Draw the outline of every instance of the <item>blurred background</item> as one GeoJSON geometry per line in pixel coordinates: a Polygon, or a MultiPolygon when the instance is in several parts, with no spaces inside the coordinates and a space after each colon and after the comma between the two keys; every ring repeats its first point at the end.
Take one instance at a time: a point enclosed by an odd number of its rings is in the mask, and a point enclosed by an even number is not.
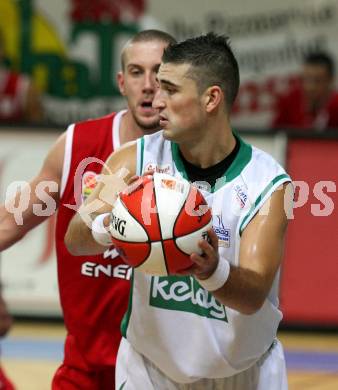
{"type": "MultiPolygon", "coordinates": [[[[295,183],[296,192],[294,213],[290,220],[281,279],[281,306],[284,314],[281,337],[286,347],[291,389],[338,389],[338,211],[337,179],[338,175],[338,99],[335,66],[338,62],[338,0],[241,0],[170,0],[0,0],[0,201],[13,191],[13,181],[27,181],[38,171],[47,152],[58,136],[69,124],[79,120],[96,117],[121,109],[125,104],[118,91],[115,76],[120,67],[119,56],[122,46],[135,32],[147,28],[157,28],[167,31],[179,40],[210,31],[229,36],[240,66],[241,86],[232,114],[232,125],[247,140],[270,153],[285,166],[295,183]]],[[[1,276],[5,300],[16,319],[12,333],[2,342],[3,362],[19,389],[48,389],[53,371],[62,359],[62,344],[64,333],[58,296],[54,239],[54,217],[31,232],[18,244],[1,254],[1,276]]]]}

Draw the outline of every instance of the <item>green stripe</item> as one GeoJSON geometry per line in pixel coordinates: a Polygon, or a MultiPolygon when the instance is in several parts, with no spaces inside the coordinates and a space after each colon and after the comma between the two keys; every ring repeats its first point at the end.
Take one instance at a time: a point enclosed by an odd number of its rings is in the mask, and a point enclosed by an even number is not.
{"type": "Polygon", "coordinates": [[[129,295],[128,307],[126,312],[122,320],[121,325],[121,333],[123,337],[127,338],[127,330],[129,323],[132,310],[132,305],[133,287],[134,275],[134,271],[132,268],[131,280],[130,278],[131,287],[129,295]]]}
{"type": "MultiPolygon", "coordinates": [[[[252,155],[252,146],[246,143],[236,134],[235,136],[240,143],[239,151],[236,157],[228,169],[224,172],[223,176],[219,178],[216,182],[216,184],[212,187],[211,192],[214,192],[219,189],[227,183],[231,181],[236,178],[240,174],[251,159],[252,155]]],[[[175,164],[178,170],[184,178],[188,180],[188,177],[185,169],[184,164],[180,156],[179,147],[177,144],[172,142],[171,144],[172,156],[175,164]]]]}
{"type": "Polygon", "coordinates": [[[122,384],[119,389],[120,390],[122,390],[124,387],[127,381],[127,380],[123,383],[122,384]]]}
{"type": "Polygon", "coordinates": [[[143,170],[144,151],[144,138],[143,136],[140,140],[140,170],[140,171],[136,173],[139,175],[141,175],[143,170]]]}
{"type": "Polygon", "coordinates": [[[257,198],[256,200],[246,215],[243,219],[239,229],[240,235],[242,232],[243,226],[251,216],[255,214],[255,210],[259,204],[264,198],[267,194],[276,184],[277,183],[281,182],[280,184],[283,182],[287,181],[291,181],[290,177],[289,176],[285,174],[281,174],[273,179],[265,188],[257,198]]]}

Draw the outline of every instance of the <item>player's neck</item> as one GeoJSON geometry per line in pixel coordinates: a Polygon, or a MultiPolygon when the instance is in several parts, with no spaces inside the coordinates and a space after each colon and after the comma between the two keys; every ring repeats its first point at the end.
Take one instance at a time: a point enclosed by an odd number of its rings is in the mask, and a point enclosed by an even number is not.
{"type": "Polygon", "coordinates": [[[181,143],[179,147],[182,154],[186,160],[192,164],[201,168],[207,168],[217,164],[229,155],[235,147],[236,141],[231,129],[229,123],[224,123],[223,126],[219,126],[214,129],[210,128],[204,132],[203,136],[197,140],[184,143],[181,143]]]}
{"type": "Polygon", "coordinates": [[[133,140],[134,140],[144,135],[144,133],[136,123],[131,114],[128,110],[122,117],[121,119],[119,131],[120,141],[121,145],[133,140]]]}

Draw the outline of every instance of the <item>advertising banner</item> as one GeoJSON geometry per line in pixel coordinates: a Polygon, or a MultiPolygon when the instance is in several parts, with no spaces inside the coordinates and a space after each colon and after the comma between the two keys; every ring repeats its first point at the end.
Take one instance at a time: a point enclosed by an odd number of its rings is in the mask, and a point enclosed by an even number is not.
{"type": "MultiPolygon", "coordinates": [[[[5,298],[12,312],[16,314],[35,315],[61,315],[58,296],[54,238],[55,217],[52,217],[30,232],[18,243],[1,254],[1,278],[5,298]]],[[[1,202],[11,197],[20,188],[25,188],[25,196],[21,196],[17,203],[9,210],[15,217],[17,223],[22,225],[22,214],[27,206],[28,198],[31,194],[28,183],[40,170],[47,152],[58,136],[57,132],[33,132],[26,129],[18,131],[13,128],[5,131],[1,128],[0,135],[1,142],[0,153],[0,198],[1,202]]]]}
{"type": "Polygon", "coordinates": [[[98,116],[120,108],[124,104],[120,97],[116,81],[116,73],[120,68],[119,54],[123,45],[135,32],[145,28],[161,28],[171,33],[179,40],[210,31],[229,36],[239,62],[241,75],[241,89],[233,113],[234,126],[263,129],[271,123],[276,98],[294,83],[304,55],[315,50],[326,50],[338,61],[338,49],[336,42],[338,31],[338,4],[336,0],[286,0],[279,2],[264,0],[239,2],[235,0],[212,0],[207,2],[203,0],[119,0],[85,0],[1,0],[0,5],[0,28],[4,36],[8,60],[14,68],[32,75],[44,93],[44,106],[46,118],[49,122],[62,125],[84,118],[98,116]]]}

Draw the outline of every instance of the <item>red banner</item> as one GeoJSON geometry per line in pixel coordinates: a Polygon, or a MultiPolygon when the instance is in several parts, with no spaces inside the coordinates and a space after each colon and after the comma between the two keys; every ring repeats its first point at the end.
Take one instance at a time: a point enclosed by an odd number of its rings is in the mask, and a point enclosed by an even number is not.
{"type": "Polygon", "coordinates": [[[290,139],[288,146],[287,169],[296,184],[296,193],[294,215],[294,219],[289,222],[284,263],[282,270],[281,301],[285,324],[292,324],[328,326],[338,325],[338,197],[337,193],[338,175],[338,140],[300,139],[290,139]]]}

